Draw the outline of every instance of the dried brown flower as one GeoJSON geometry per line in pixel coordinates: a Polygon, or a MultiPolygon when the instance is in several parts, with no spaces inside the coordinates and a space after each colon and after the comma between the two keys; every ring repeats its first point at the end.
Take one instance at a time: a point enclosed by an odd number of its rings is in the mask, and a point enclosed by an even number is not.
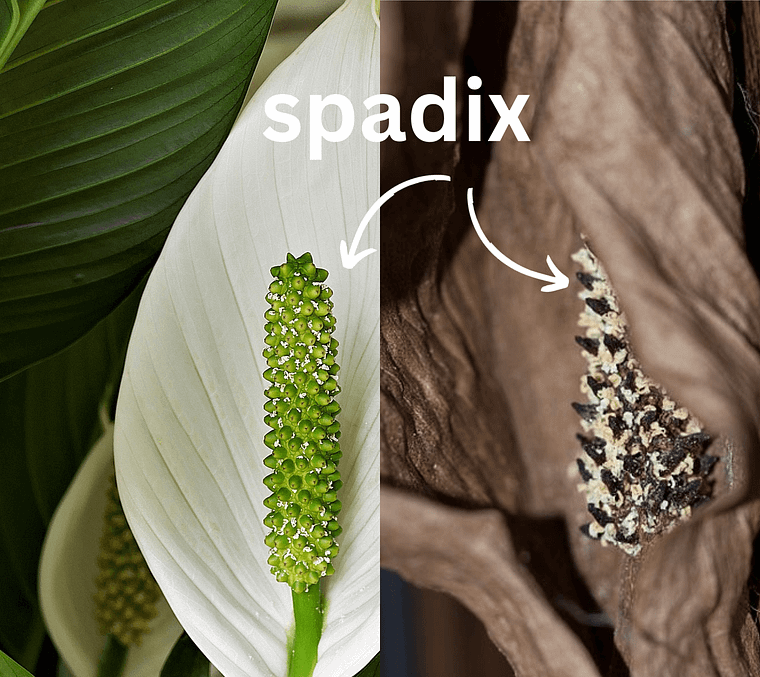
{"type": "Polygon", "coordinates": [[[532,95],[520,118],[532,141],[424,144],[413,140],[383,150],[383,188],[420,174],[449,173],[453,184],[426,185],[396,196],[382,213],[382,562],[416,584],[450,593],[474,611],[518,675],[622,675],[647,676],[760,675],[760,642],[749,590],[754,540],[760,525],[758,455],[760,436],[760,293],[757,274],[758,145],[752,124],[760,95],[760,6],[754,3],[457,3],[383,3],[383,90],[397,95],[405,111],[420,94],[440,90],[443,75],[481,76],[483,93],[500,93],[509,104],[519,92],[532,95]],[[504,267],[485,250],[470,226],[464,196],[473,185],[479,221],[492,243],[522,265],[540,271],[547,253],[567,275],[584,232],[609,275],[629,324],[631,345],[645,373],[704,424],[712,439],[708,453],[722,459],[711,471],[713,499],[680,525],[648,542],[634,557],[584,537],[579,528],[588,521],[587,505],[567,470],[577,455],[577,417],[571,408],[586,366],[574,339],[580,303],[571,290],[541,295],[538,283],[504,267]],[[611,629],[589,621],[608,617],[611,629]]]}

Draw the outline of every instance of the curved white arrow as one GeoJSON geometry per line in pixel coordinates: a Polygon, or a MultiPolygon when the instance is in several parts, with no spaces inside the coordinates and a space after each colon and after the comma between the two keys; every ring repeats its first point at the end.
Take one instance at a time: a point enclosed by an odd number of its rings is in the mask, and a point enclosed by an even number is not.
{"type": "Polygon", "coordinates": [[[428,181],[450,181],[451,177],[447,175],[424,175],[403,182],[390,189],[379,198],[370,208],[361,221],[352,242],[350,251],[347,250],[347,245],[345,240],[341,240],[340,245],[340,250],[343,268],[351,269],[361,260],[365,257],[377,251],[371,248],[358,253],[356,251],[363,233],[371,219],[384,203],[399,191],[412,185],[428,181]]]}
{"type": "Polygon", "coordinates": [[[468,208],[471,220],[478,236],[485,246],[492,254],[495,257],[505,265],[518,272],[524,275],[552,283],[542,287],[541,292],[550,292],[560,290],[569,286],[569,278],[560,271],[553,262],[550,256],[547,256],[547,263],[553,275],[549,275],[536,272],[526,268],[514,262],[505,255],[492,243],[487,239],[477,219],[475,212],[473,198],[473,190],[470,186],[467,193],[468,208]]]}

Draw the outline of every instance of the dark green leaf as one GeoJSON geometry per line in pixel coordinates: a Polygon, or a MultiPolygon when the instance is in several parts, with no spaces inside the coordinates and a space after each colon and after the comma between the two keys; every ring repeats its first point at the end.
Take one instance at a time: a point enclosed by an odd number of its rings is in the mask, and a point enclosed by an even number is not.
{"type": "Polygon", "coordinates": [[[380,651],[371,660],[355,677],[380,677],[380,651]]]}
{"type": "Polygon", "coordinates": [[[81,339],[62,352],[0,383],[0,464],[0,579],[3,584],[3,593],[0,597],[0,643],[19,661],[30,667],[34,664],[42,637],[36,590],[38,561],[46,528],[54,510],[83,458],[101,432],[98,411],[109,386],[114,389],[123,365],[127,345],[143,284],[129,299],[81,339]]]}
{"type": "Polygon", "coordinates": [[[183,633],[176,643],[168,657],[160,673],[160,677],[209,677],[209,661],[193,642],[187,634],[183,633]]]}
{"type": "Polygon", "coordinates": [[[0,651],[0,677],[32,677],[31,673],[26,670],[11,659],[5,654],[0,651]]]}
{"type": "Polygon", "coordinates": [[[140,285],[125,302],[83,337],[60,354],[28,369],[8,381],[18,378],[25,382],[23,404],[24,451],[35,500],[45,525],[50,521],[54,510],[82,460],[102,432],[98,413],[108,386],[114,392],[125,360],[127,345],[144,285],[140,285]]]}
{"type": "Polygon", "coordinates": [[[2,467],[0,474],[0,573],[4,592],[0,597],[0,638],[4,647],[16,660],[23,661],[28,636],[38,617],[36,586],[36,572],[45,526],[35,502],[33,489],[26,466],[24,447],[23,414],[24,382],[15,378],[0,384],[0,460],[2,467]]]}
{"type": "Polygon", "coordinates": [[[153,262],[181,205],[214,158],[234,120],[270,25],[276,0],[124,0],[116,2],[62,0],[42,9],[0,75],[0,379],[67,346],[107,314],[140,280],[153,262]]]}

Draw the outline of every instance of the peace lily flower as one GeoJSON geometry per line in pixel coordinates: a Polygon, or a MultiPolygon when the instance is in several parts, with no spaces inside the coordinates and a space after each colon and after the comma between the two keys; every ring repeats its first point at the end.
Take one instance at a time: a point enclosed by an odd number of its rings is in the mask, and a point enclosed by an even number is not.
{"type": "MultiPolygon", "coordinates": [[[[50,524],[41,556],[39,579],[40,602],[46,626],[61,657],[75,677],[95,677],[99,658],[107,638],[99,632],[95,611],[96,578],[98,574],[97,563],[110,478],[113,474],[113,424],[106,424],[106,431],[87,456],[58,507],[50,524]]],[[[123,677],[156,677],[174,644],[183,631],[164,599],[156,604],[157,615],[150,623],[150,630],[143,635],[140,645],[129,648],[123,677]]]]}
{"type": "MultiPolygon", "coordinates": [[[[293,617],[290,587],[271,576],[263,521],[269,511],[262,503],[271,492],[261,481],[270,471],[262,462],[271,452],[262,440],[269,429],[264,423],[267,361],[263,358],[266,299],[273,266],[309,251],[316,265],[329,271],[340,363],[341,477],[340,550],[333,575],[321,580],[327,607],[314,677],[342,677],[356,674],[379,650],[379,256],[368,256],[350,271],[341,266],[340,241],[350,243],[362,218],[379,195],[379,149],[360,134],[365,99],[379,90],[379,34],[372,0],[348,0],[278,68],[241,113],[222,151],[182,209],[147,285],[130,344],[116,418],[116,470],[122,504],[138,544],[173,611],[192,639],[226,677],[285,676],[293,617]],[[324,142],[321,160],[309,160],[309,95],[346,95],[357,113],[353,135],[340,143],[324,142]],[[301,120],[301,134],[289,143],[272,142],[262,132],[273,123],[264,113],[265,101],[274,94],[290,94],[300,101],[291,111],[301,120]]],[[[380,246],[376,219],[363,235],[361,249],[380,246]]],[[[340,121],[335,106],[324,108],[324,127],[335,130],[340,121]]]]}

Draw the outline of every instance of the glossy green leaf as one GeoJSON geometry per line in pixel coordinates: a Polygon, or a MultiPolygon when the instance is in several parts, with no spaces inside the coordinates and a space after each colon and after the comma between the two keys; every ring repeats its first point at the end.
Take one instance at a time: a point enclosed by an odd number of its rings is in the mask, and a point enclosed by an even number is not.
{"type": "Polygon", "coordinates": [[[37,16],[0,75],[0,379],[67,346],[103,317],[131,290],[149,269],[185,199],[216,155],[236,115],[268,31],[275,0],[123,0],[112,2],[82,0],[47,4],[37,16]]]}
{"type": "Polygon", "coordinates": [[[187,634],[183,633],[173,648],[160,673],[160,677],[209,677],[209,661],[193,642],[187,634]]]}
{"type": "Polygon", "coordinates": [[[110,386],[113,391],[123,365],[127,345],[143,284],[131,296],[102,322],[66,350],[0,383],[0,460],[3,470],[0,474],[0,579],[3,583],[3,593],[0,597],[0,643],[17,660],[29,666],[34,664],[44,635],[37,603],[37,567],[46,527],[56,506],[85,455],[102,431],[98,416],[98,411],[110,386]]]}
{"type": "Polygon", "coordinates": [[[0,677],[32,677],[31,673],[30,673],[14,661],[1,651],[0,652],[0,677]]]}

